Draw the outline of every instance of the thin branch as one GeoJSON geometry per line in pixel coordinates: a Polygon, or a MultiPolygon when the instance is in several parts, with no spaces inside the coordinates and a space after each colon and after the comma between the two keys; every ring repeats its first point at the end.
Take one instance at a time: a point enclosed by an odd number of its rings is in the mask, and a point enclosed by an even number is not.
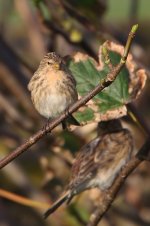
{"type": "Polygon", "coordinates": [[[136,124],[138,124],[139,127],[143,132],[148,134],[149,136],[150,134],[150,130],[149,126],[144,119],[141,114],[140,111],[138,111],[135,104],[133,103],[131,103],[127,105],[128,110],[129,114],[129,115],[136,124]],[[130,112],[133,114],[133,118],[132,115],[130,113],[130,112]]]}
{"type": "Polygon", "coordinates": [[[107,212],[115,198],[120,189],[128,175],[132,173],[132,172],[145,158],[150,152],[150,136],[146,141],[145,143],[139,151],[137,155],[130,160],[126,167],[125,167],[117,178],[115,182],[112,187],[108,190],[106,194],[104,194],[103,198],[99,206],[91,216],[89,223],[88,222],[87,226],[96,226],[99,222],[105,213],[107,212]]]}
{"type": "MultiPolygon", "coordinates": [[[[150,129],[148,125],[143,118],[140,112],[136,109],[136,105],[133,103],[129,103],[127,106],[128,111],[128,115],[132,120],[132,121],[138,125],[139,129],[141,129],[146,136],[146,134],[150,135],[150,129]]],[[[109,51],[107,49],[107,44],[105,44],[102,49],[102,53],[104,57],[104,63],[108,66],[111,71],[113,67],[113,65],[110,58],[109,53],[109,51]]]]}
{"type": "Polygon", "coordinates": [[[127,43],[124,50],[123,58],[121,58],[120,63],[116,66],[107,74],[106,78],[102,80],[100,84],[99,84],[92,90],[87,94],[80,99],[69,108],[68,111],[63,113],[55,119],[50,122],[46,127],[47,128],[43,129],[40,130],[32,136],[24,143],[5,157],[0,161],[0,169],[2,168],[12,161],[24,152],[30,147],[43,137],[45,135],[49,132],[50,132],[65,119],[71,114],[78,110],[80,107],[84,105],[91,99],[105,88],[112,84],[121,70],[125,64],[126,59],[129,52],[132,40],[138,27],[138,25],[134,25],[132,28],[127,40],[127,43]]]}
{"type": "Polygon", "coordinates": [[[44,209],[48,208],[49,206],[49,204],[48,203],[32,200],[19,195],[13,193],[5,190],[4,189],[0,189],[0,197],[2,197],[12,201],[18,203],[22,205],[33,207],[44,209]]]}

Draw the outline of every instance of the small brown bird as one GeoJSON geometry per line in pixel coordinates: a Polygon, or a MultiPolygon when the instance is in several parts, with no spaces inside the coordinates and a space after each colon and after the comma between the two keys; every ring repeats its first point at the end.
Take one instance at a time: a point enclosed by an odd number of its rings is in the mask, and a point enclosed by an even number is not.
{"type": "MultiPolygon", "coordinates": [[[[71,72],[67,67],[62,58],[54,52],[51,52],[46,55],[42,60],[36,72],[35,72],[28,85],[28,88],[31,93],[31,98],[34,105],[37,111],[43,116],[49,119],[52,119],[56,117],[66,110],[78,99],[78,96],[76,88],[76,82],[71,72]]],[[[70,115],[71,123],[76,125],[80,125],[79,124],[74,117],[70,115]]],[[[65,122],[64,120],[63,125],[65,127],[66,127],[65,122]]]]}
{"type": "Polygon", "coordinates": [[[113,120],[108,122],[104,122],[100,124],[99,129],[101,136],[87,144],[83,147],[77,156],[72,168],[72,176],[67,190],[65,194],[48,209],[44,215],[44,218],[46,218],[56,210],[61,204],[65,202],[69,203],[74,196],[88,189],[97,187],[102,191],[106,190],[112,185],[114,181],[121,169],[128,161],[133,148],[133,142],[131,134],[127,129],[123,129],[119,121],[117,120],[113,120]]]}

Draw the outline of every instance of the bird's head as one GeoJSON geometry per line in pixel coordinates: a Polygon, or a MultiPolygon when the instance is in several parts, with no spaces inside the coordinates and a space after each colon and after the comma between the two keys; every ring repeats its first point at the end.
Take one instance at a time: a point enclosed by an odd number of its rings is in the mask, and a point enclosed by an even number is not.
{"type": "Polygon", "coordinates": [[[54,52],[49,52],[51,53],[46,54],[43,59],[40,63],[40,67],[42,68],[45,67],[43,68],[48,69],[56,71],[61,70],[64,64],[63,60],[59,55],[54,52]]]}

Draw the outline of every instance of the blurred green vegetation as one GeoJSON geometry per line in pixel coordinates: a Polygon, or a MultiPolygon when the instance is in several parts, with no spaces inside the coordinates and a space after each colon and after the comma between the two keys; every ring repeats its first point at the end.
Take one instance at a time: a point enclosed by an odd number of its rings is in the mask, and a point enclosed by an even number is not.
{"type": "MultiPolygon", "coordinates": [[[[132,2],[131,0],[121,0],[123,1],[117,0],[108,0],[108,9],[105,15],[104,20],[109,23],[111,20],[111,23],[115,23],[114,25],[119,23],[125,22],[128,20],[129,12],[130,14],[130,9],[132,2]]],[[[150,2],[146,0],[142,0],[142,1],[137,0],[138,4],[138,13],[137,11],[138,16],[138,20],[142,22],[143,21],[149,20],[149,14],[150,2]]]]}

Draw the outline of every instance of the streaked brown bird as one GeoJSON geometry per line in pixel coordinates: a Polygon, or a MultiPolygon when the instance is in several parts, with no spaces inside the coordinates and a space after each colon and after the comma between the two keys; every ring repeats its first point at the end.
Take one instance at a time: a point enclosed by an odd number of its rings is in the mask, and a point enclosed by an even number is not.
{"type": "MultiPolygon", "coordinates": [[[[42,60],[38,68],[31,79],[28,85],[28,89],[31,93],[31,98],[34,105],[37,111],[43,116],[48,119],[52,119],[58,116],[63,112],[69,108],[78,98],[78,96],[76,88],[76,82],[71,72],[67,67],[65,63],[61,57],[54,52],[51,52],[46,55],[42,60]]],[[[79,125],[79,124],[74,117],[70,115],[69,117],[71,121],[72,124],[79,125]]],[[[63,125],[64,129],[66,126],[66,122],[64,119],[63,125]]]]}
{"type": "Polygon", "coordinates": [[[101,136],[87,144],[83,147],[77,156],[72,168],[72,176],[67,190],[64,195],[49,208],[44,215],[44,218],[46,218],[56,210],[61,204],[65,202],[69,203],[74,196],[88,189],[94,188],[96,187],[103,191],[107,190],[113,183],[118,174],[122,168],[128,161],[130,157],[133,147],[133,142],[131,134],[128,129],[123,129],[119,121],[117,120],[112,120],[108,122],[102,122],[99,126],[99,132],[101,136]]]}

